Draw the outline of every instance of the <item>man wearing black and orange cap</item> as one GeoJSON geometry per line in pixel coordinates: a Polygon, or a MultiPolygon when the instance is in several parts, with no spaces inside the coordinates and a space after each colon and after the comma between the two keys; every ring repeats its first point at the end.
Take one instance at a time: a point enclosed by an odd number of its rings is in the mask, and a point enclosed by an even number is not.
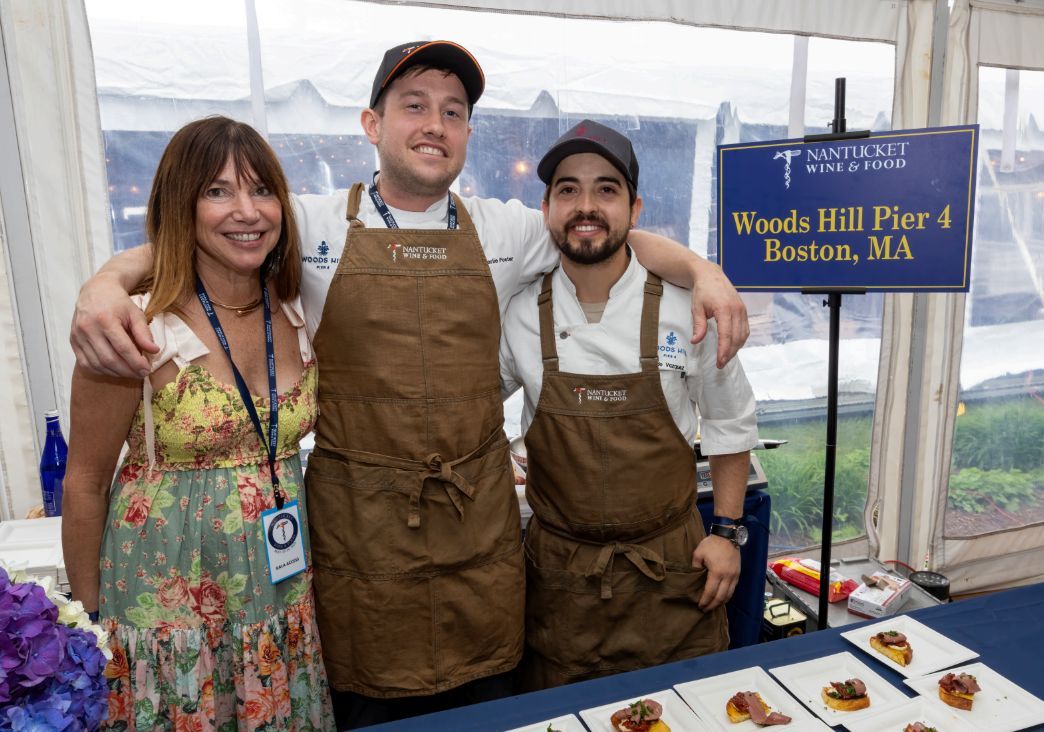
{"type": "MultiPolygon", "coordinates": [[[[509,298],[554,266],[558,256],[539,213],[518,203],[454,196],[448,189],[464,167],[472,109],[485,88],[481,67],[465,48],[447,41],[405,43],[385,52],[361,126],[377,150],[381,166],[371,182],[334,195],[295,197],[303,251],[302,302],[320,366],[317,444],[308,464],[309,515],[319,624],[329,678],[346,727],[374,723],[476,701],[507,692],[503,675],[519,662],[523,640],[523,573],[518,508],[502,421],[498,360],[499,324],[509,298]]],[[[702,299],[693,301],[699,318],[713,316],[732,327],[738,349],[747,334],[744,306],[719,269],[669,241],[640,231],[631,236],[635,250],[652,268],[687,285],[699,278],[702,299]]],[[[137,322],[135,313],[113,309],[111,279],[106,293],[87,286],[79,302],[73,340],[80,362],[107,373],[132,374],[138,355],[100,322],[137,322]]],[[[143,272],[106,265],[122,286],[143,272]]],[[[726,346],[720,354],[722,364],[735,352],[726,346]]]]}

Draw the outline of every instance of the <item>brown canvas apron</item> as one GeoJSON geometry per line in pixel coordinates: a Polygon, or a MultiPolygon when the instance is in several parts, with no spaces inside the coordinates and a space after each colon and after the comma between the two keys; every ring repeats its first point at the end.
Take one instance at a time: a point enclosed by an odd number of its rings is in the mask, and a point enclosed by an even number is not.
{"type": "Polygon", "coordinates": [[[498,368],[499,306],[493,281],[472,221],[458,199],[458,230],[371,229],[357,218],[362,185],[355,185],[348,196],[349,229],[343,253],[329,291],[314,345],[320,368],[316,448],[308,461],[307,480],[315,589],[324,659],[332,687],[378,698],[432,694],[514,668],[522,654],[524,583],[519,512],[503,424],[498,368]]]}
{"type": "Polygon", "coordinates": [[[645,286],[640,339],[641,372],[621,375],[580,375],[559,371],[552,310],[551,275],[545,277],[539,303],[543,382],[536,413],[525,438],[528,460],[526,496],[534,515],[527,527],[526,684],[540,688],[668,662],[725,649],[728,639],[724,607],[705,614],[698,606],[707,571],[691,567],[692,552],[705,534],[695,504],[695,454],[677,428],[662,392],[656,353],[659,307],[663,285],[651,273],[645,286]]]}

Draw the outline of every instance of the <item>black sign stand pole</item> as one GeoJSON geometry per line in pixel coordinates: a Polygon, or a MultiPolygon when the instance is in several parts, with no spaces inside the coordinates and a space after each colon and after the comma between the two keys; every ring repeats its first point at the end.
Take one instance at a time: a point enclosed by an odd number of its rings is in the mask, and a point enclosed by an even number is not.
{"type": "MultiPolygon", "coordinates": [[[[822,304],[830,309],[828,364],[828,381],[826,443],[820,569],[819,601],[817,627],[822,630],[828,627],[829,587],[832,535],[832,527],[837,437],[839,327],[842,294],[865,294],[865,290],[858,288],[826,288],[820,289],[801,290],[803,294],[826,294],[827,298],[822,304]]],[[[871,134],[869,130],[847,132],[845,115],[845,78],[836,78],[835,83],[834,118],[831,123],[831,133],[804,136],[804,142],[817,142],[844,139],[868,138],[871,134]]]]}

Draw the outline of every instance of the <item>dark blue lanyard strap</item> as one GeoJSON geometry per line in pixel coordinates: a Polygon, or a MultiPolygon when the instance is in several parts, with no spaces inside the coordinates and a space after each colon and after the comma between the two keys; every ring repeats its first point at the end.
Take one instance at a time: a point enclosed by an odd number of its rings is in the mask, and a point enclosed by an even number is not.
{"type": "Polygon", "coordinates": [[[252,396],[240,372],[234,363],[227,339],[204,287],[197,275],[195,284],[197,296],[229,361],[241,398],[257,433],[266,449],[276,507],[281,509],[284,504],[284,497],[280,489],[275,464],[278,439],[278,398],[272,320],[269,294],[262,272],[261,281],[264,309],[263,308],[270,403],[270,416],[267,442],[252,396]]]}
{"type": "MultiPolygon", "coordinates": [[[[399,228],[397,222],[383,199],[377,189],[376,182],[380,171],[376,171],[373,176],[373,181],[370,185],[368,191],[376,209],[384,220],[388,228],[399,228]]],[[[447,229],[457,229],[457,209],[451,193],[448,193],[447,217],[448,221],[447,229]]]]}

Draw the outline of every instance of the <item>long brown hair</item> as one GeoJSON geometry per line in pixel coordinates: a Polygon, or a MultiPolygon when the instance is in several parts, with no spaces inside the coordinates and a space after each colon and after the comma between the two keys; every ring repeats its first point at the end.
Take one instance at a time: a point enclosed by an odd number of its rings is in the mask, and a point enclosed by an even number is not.
{"type": "Polygon", "coordinates": [[[213,116],[189,123],[175,133],[161,157],[150,194],[146,217],[146,233],[153,246],[153,268],[151,274],[135,291],[153,293],[145,312],[147,319],[163,311],[181,312],[178,303],[195,289],[196,203],[228,162],[232,161],[237,178],[242,181],[252,172],[255,182],[267,186],[279,200],[282,211],[282,225],[277,245],[266,259],[264,270],[282,301],[297,296],[301,274],[300,242],[286,179],[275,153],[265,140],[249,125],[221,116],[213,116]]]}

